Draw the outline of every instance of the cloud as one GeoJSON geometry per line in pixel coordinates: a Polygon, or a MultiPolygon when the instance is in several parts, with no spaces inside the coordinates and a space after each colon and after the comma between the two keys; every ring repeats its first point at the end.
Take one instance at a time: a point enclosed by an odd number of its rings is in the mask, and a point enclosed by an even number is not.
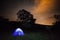
{"type": "Polygon", "coordinates": [[[38,23],[38,24],[45,24],[45,25],[48,25],[48,24],[50,25],[51,24],[52,25],[52,23],[56,22],[56,19],[53,17],[55,15],[55,10],[57,9],[58,10],[59,9],[58,7],[57,4],[56,4],[58,1],[57,0],[35,0],[35,6],[33,7],[33,10],[31,11],[34,14],[34,16],[37,20],[36,20],[36,23],[38,23]],[[50,17],[52,17],[51,19],[50,17]],[[56,1],[57,1],[57,2],[56,1]],[[57,7],[56,6],[57,6],[57,7]],[[42,15],[42,16],[41,16],[42,15]],[[52,16],[51,15],[52,15],[52,16]],[[46,16],[46,17],[45,17],[46,16]],[[43,19],[42,19],[43,18],[43,19]],[[47,20],[48,19],[48,20],[47,20]]]}

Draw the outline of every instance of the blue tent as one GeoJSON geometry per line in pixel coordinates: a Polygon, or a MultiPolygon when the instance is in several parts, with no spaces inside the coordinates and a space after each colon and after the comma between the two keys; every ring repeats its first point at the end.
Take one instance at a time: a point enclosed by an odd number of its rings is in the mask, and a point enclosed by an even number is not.
{"type": "Polygon", "coordinates": [[[14,31],[13,36],[24,36],[24,33],[22,29],[20,28],[18,28],[14,31]]]}

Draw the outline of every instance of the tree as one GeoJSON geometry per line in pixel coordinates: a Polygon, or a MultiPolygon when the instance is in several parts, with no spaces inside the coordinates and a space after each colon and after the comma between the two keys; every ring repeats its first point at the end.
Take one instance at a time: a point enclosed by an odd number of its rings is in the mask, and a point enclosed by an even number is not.
{"type": "Polygon", "coordinates": [[[59,22],[60,20],[60,15],[54,15],[54,19],[55,17],[59,22]]]}
{"type": "Polygon", "coordinates": [[[33,15],[29,12],[23,9],[21,10],[19,10],[17,14],[18,19],[22,24],[23,25],[29,25],[34,24],[35,20],[33,17],[33,15]]]}

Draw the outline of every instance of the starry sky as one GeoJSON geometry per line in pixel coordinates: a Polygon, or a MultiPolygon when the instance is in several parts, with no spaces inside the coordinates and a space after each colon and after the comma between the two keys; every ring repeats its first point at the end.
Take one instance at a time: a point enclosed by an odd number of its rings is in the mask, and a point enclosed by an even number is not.
{"type": "Polygon", "coordinates": [[[41,24],[48,25],[52,25],[52,23],[56,22],[56,19],[52,16],[56,15],[60,15],[60,0],[2,0],[0,1],[1,7],[0,6],[1,13],[0,11],[0,16],[2,16],[6,18],[9,18],[10,21],[16,21],[17,19],[17,14],[16,16],[17,12],[21,9],[24,9],[32,13],[34,17],[35,19],[36,17],[36,23],[41,24]]]}

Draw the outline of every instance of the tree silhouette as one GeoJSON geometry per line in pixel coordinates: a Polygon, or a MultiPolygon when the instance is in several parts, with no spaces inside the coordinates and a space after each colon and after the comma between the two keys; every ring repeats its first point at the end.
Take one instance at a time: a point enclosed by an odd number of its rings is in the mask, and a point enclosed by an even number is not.
{"type": "Polygon", "coordinates": [[[35,20],[33,17],[33,15],[29,12],[23,9],[21,10],[19,10],[17,14],[17,16],[20,23],[21,21],[22,25],[29,25],[34,24],[35,20]]]}
{"type": "Polygon", "coordinates": [[[54,15],[54,18],[58,19],[57,20],[55,24],[54,22],[53,28],[54,26],[54,30],[60,31],[60,15],[54,15]]]}
{"type": "Polygon", "coordinates": [[[54,19],[55,18],[60,21],[60,15],[54,15],[54,19]]]}
{"type": "Polygon", "coordinates": [[[0,22],[5,22],[10,20],[1,16],[0,17],[0,22]]]}

